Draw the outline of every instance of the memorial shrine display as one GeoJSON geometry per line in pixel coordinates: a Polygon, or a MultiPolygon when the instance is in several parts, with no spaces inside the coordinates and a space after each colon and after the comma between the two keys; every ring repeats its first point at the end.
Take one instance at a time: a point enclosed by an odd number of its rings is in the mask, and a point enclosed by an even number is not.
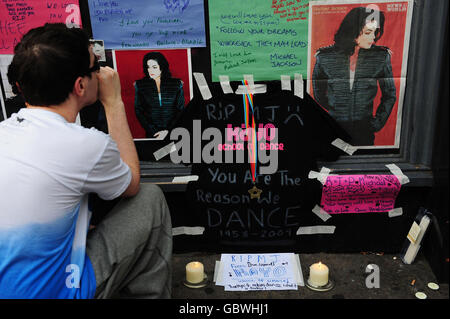
{"type": "MultiPolygon", "coordinates": [[[[381,174],[353,175],[335,174],[317,162],[331,162],[359,151],[395,150],[399,148],[413,0],[346,1],[270,0],[229,1],[215,0],[101,1],[72,0],[64,1],[9,0],[0,4],[0,52],[1,118],[7,118],[25,105],[6,78],[14,46],[26,31],[44,23],[62,22],[71,27],[82,27],[91,35],[93,48],[102,66],[110,66],[119,72],[127,117],[142,163],[183,164],[191,168],[190,176],[176,176],[171,183],[187,183],[179,204],[184,210],[173,209],[174,235],[197,237],[213,249],[225,247],[262,249],[269,246],[315,251],[319,250],[340,251],[382,246],[396,237],[391,249],[396,249],[400,241],[397,232],[404,228],[404,214],[398,203],[402,185],[407,183],[398,167],[389,166],[381,174]],[[386,228],[386,236],[382,238],[370,226],[386,228]]],[[[98,102],[81,112],[78,123],[108,132],[102,104],[98,102]]]]}

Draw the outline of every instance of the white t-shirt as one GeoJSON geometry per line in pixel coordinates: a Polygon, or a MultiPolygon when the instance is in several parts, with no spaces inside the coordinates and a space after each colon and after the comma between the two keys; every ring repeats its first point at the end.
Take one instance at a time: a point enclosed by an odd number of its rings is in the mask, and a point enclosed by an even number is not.
{"type": "Polygon", "coordinates": [[[127,188],[131,180],[131,170],[121,159],[116,143],[106,134],[97,130],[84,128],[76,124],[67,122],[63,117],[53,112],[40,109],[23,109],[0,124],[0,298],[93,298],[96,286],[94,271],[85,250],[87,233],[91,214],[88,207],[88,193],[95,192],[103,199],[110,200],[120,196],[127,188]]]}

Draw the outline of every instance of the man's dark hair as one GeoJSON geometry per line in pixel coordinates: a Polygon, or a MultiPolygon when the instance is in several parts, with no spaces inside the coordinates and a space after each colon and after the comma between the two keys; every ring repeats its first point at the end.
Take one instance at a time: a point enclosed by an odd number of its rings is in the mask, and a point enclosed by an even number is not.
{"type": "Polygon", "coordinates": [[[57,105],[65,101],[72,91],[76,79],[80,76],[90,76],[89,69],[90,63],[89,38],[85,32],[78,28],[69,28],[60,22],[56,24],[48,24],[31,30],[25,34],[14,50],[14,57],[8,69],[8,79],[15,94],[22,94],[26,102],[32,105],[42,106],[57,105]]]}
{"type": "Polygon", "coordinates": [[[367,19],[372,15],[374,21],[376,16],[380,18],[377,20],[378,26],[375,32],[375,43],[380,39],[384,32],[385,17],[383,11],[377,11],[371,8],[363,7],[355,7],[345,17],[341,23],[339,28],[334,37],[335,47],[346,54],[351,55],[354,53],[355,47],[357,45],[355,40],[361,33],[364,27],[368,23],[367,19]]]}
{"type": "Polygon", "coordinates": [[[169,64],[167,60],[163,54],[159,52],[149,52],[144,56],[143,61],[143,70],[146,77],[149,77],[148,68],[148,64],[146,63],[150,60],[155,60],[159,65],[161,72],[161,79],[171,78],[171,74],[169,68],[169,64]]]}

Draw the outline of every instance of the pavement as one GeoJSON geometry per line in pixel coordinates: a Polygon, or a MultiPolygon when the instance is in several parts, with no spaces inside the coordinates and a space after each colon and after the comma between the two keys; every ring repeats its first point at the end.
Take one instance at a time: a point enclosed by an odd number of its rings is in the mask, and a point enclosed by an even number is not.
{"type": "Polygon", "coordinates": [[[416,292],[422,292],[427,299],[449,299],[449,283],[439,283],[424,256],[420,252],[413,264],[409,265],[403,263],[399,255],[367,252],[347,254],[331,254],[323,253],[305,254],[299,253],[300,262],[305,283],[309,274],[309,266],[319,261],[329,266],[329,275],[335,285],[332,290],[324,292],[314,291],[305,286],[299,286],[298,290],[260,291],[225,291],[223,286],[218,286],[211,280],[214,276],[215,263],[220,260],[221,254],[206,252],[173,253],[173,299],[203,300],[208,299],[352,299],[417,299],[416,292]],[[188,288],[182,283],[185,279],[185,265],[192,261],[198,261],[204,264],[204,268],[209,280],[204,288],[188,288]],[[366,272],[366,268],[370,263],[378,266],[380,273],[379,288],[368,288],[365,283],[371,272],[366,272]],[[428,287],[429,283],[437,283],[439,287],[436,291],[428,287]]]}

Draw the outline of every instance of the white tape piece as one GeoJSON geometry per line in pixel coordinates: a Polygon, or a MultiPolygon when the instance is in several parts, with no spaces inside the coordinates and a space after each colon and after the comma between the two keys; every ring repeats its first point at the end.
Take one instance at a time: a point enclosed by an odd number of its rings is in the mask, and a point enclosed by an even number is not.
{"type": "Polygon", "coordinates": [[[390,218],[391,218],[403,215],[403,211],[401,207],[400,208],[396,208],[388,212],[389,219],[390,218]]]}
{"type": "Polygon", "coordinates": [[[224,286],[224,284],[222,281],[223,275],[223,263],[222,265],[221,261],[216,261],[215,266],[213,278],[213,281],[219,286],[224,286]],[[219,280],[219,281],[217,280],[218,278],[219,280]]]}
{"type": "Polygon", "coordinates": [[[252,74],[244,74],[244,81],[247,81],[247,84],[250,88],[251,89],[253,88],[255,84],[254,83],[254,79],[252,74]]]}
{"type": "Polygon", "coordinates": [[[157,161],[169,154],[177,150],[176,146],[174,142],[171,142],[171,143],[154,152],[153,154],[155,158],[157,161]]]}
{"type": "Polygon", "coordinates": [[[405,175],[403,173],[399,167],[397,165],[393,164],[386,164],[385,166],[397,177],[401,185],[402,185],[406,184],[410,182],[409,178],[405,175]]]}
{"type": "Polygon", "coordinates": [[[239,85],[235,93],[236,94],[251,94],[266,93],[267,89],[267,85],[263,84],[256,84],[258,85],[254,85],[252,89],[251,89],[244,85],[239,85]]]}
{"type": "Polygon", "coordinates": [[[339,138],[336,138],[331,144],[336,147],[340,149],[346,153],[350,155],[354,155],[352,154],[359,148],[354,146],[353,146],[339,138]]]}
{"type": "Polygon", "coordinates": [[[320,173],[315,171],[310,171],[308,175],[308,178],[311,179],[317,179],[320,173]]]}
{"type": "Polygon", "coordinates": [[[159,134],[157,135],[157,139],[162,139],[160,140],[166,139],[164,138],[168,135],[169,131],[167,130],[163,130],[158,132],[155,134],[159,134]]]}
{"type": "Polygon", "coordinates": [[[178,176],[173,178],[172,183],[187,183],[191,181],[197,181],[199,177],[198,175],[190,175],[188,176],[178,176]]]}
{"type": "Polygon", "coordinates": [[[324,183],[322,182],[324,179],[322,175],[321,174],[321,173],[314,171],[310,171],[308,175],[308,178],[311,179],[315,179],[319,180],[324,186],[324,183]]]}
{"type": "Polygon", "coordinates": [[[200,91],[203,99],[206,100],[208,100],[212,98],[212,95],[206,80],[203,74],[204,73],[200,73],[194,72],[193,74],[200,91]]]}
{"type": "Polygon", "coordinates": [[[297,266],[295,274],[296,280],[297,285],[302,286],[304,286],[304,279],[302,271],[302,269],[300,261],[299,254],[294,254],[294,258],[296,266],[297,266]]]}
{"type": "Polygon", "coordinates": [[[304,97],[304,87],[302,74],[295,73],[294,78],[294,95],[300,97],[302,100],[304,97]]]}
{"type": "Polygon", "coordinates": [[[176,227],[172,228],[172,236],[183,235],[202,235],[204,232],[205,228],[200,226],[191,227],[187,226],[179,226],[181,227],[176,227]]]}
{"type": "Polygon", "coordinates": [[[296,235],[304,235],[323,234],[334,234],[336,227],[337,226],[325,226],[319,225],[317,226],[309,226],[301,227],[297,230],[296,235]]]}
{"type": "Polygon", "coordinates": [[[234,93],[232,88],[230,84],[229,76],[225,75],[219,75],[219,78],[220,84],[225,95],[226,94],[234,93]]]}
{"type": "Polygon", "coordinates": [[[308,177],[310,179],[316,179],[324,185],[325,184],[327,179],[330,174],[331,170],[323,166],[320,172],[312,171],[309,172],[308,177]]]}
{"type": "Polygon", "coordinates": [[[312,212],[318,216],[321,219],[325,222],[330,218],[332,217],[331,215],[327,213],[324,209],[317,205],[312,209],[312,212]]]}
{"type": "Polygon", "coordinates": [[[322,166],[320,173],[319,171],[320,175],[318,178],[319,181],[323,184],[325,184],[329,174],[330,174],[331,170],[329,168],[323,167],[322,166]]]}
{"type": "Polygon", "coordinates": [[[247,85],[240,85],[236,91],[235,94],[253,94],[266,93],[267,89],[267,85],[263,84],[259,84],[255,85],[254,82],[253,75],[251,74],[245,74],[244,76],[244,80],[247,81],[247,85]]]}
{"type": "Polygon", "coordinates": [[[281,80],[281,90],[284,90],[291,91],[291,79],[289,75],[282,75],[280,76],[281,80]]]}

